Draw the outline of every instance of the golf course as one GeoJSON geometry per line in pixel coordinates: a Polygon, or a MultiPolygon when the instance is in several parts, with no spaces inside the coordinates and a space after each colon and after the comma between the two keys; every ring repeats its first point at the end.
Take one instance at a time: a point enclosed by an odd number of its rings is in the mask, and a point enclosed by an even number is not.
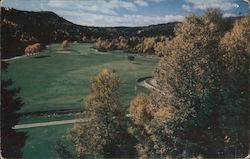
{"type": "MultiPolygon", "coordinates": [[[[19,112],[22,116],[18,124],[26,124],[44,122],[67,120],[75,119],[76,114],[84,109],[84,97],[88,95],[90,90],[90,85],[92,77],[99,73],[104,68],[117,72],[121,81],[119,92],[124,110],[129,106],[129,102],[137,92],[148,92],[144,88],[136,86],[136,79],[147,76],[152,76],[154,70],[157,65],[159,58],[155,56],[150,56],[132,55],[136,58],[130,61],[128,58],[129,53],[124,53],[120,51],[104,52],[99,52],[93,48],[94,44],[90,43],[70,43],[68,48],[62,49],[59,44],[53,44],[46,47],[43,51],[36,55],[31,56],[27,56],[13,60],[8,61],[8,71],[2,74],[3,78],[8,79],[12,79],[14,83],[12,88],[20,88],[20,96],[24,104],[19,112]]],[[[73,124],[65,124],[63,125],[47,126],[32,128],[17,129],[19,131],[26,132],[28,137],[22,150],[24,158],[55,158],[55,146],[57,141],[67,142],[64,138],[73,124]]]]}

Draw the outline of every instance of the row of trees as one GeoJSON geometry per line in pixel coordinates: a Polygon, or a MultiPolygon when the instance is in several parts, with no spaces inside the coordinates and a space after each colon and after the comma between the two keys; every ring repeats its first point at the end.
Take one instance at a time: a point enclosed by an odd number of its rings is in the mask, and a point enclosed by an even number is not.
{"type": "Polygon", "coordinates": [[[189,157],[197,156],[217,158],[220,157],[228,157],[232,158],[245,157],[249,152],[249,137],[250,123],[249,116],[250,112],[249,103],[249,60],[250,50],[249,46],[250,36],[250,15],[240,19],[233,24],[224,19],[219,11],[215,10],[209,10],[201,17],[193,15],[187,17],[185,21],[177,26],[176,31],[176,37],[169,41],[165,47],[163,56],[155,73],[155,78],[162,93],[157,92],[153,92],[149,95],[139,94],[132,100],[129,109],[130,119],[125,118],[119,99],[118,89],[119,87],[119,78],[115,72],[104,70],[92,80],[91,94],[85,99],[87,109],[80,117],[89,119],[88,123],[77,123],[71,130],[69,138],[74,143],[77,156],[82,157],[88,155],[92,155],[96,157],[127,157],[122,149],[129,148],[132,157],[137,156],[141,158],[189,157]]]}
{"type": "Polygon", "coordinates": [[[123,50],[126,52],[138,53],[151,54],[155,54],[159,56],[162,56],[165,47],[168,40],[168,38],[164,36],[158,37],[135,37],[127,38],[120,36],[120,37],[112,39],[103,39],[101,38],[97,39],[96,44],[96,48],[102,50],[123,50]]]}

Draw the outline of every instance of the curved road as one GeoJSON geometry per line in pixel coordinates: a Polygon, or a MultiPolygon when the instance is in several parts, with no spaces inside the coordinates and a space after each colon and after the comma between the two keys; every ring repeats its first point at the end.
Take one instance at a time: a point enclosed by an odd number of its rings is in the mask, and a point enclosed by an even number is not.
{"type": "Polygon", "coordinates": [[[164,95],[166,94],[164,93],[160,90],[158,85],[157,84],[156,80],[154,79],[150,76],[146,77],[144,77],[137,79],[136,84],[137,82],[137,85],[141,86],[147,89],[156,91],[161,94],[164,95]]]}

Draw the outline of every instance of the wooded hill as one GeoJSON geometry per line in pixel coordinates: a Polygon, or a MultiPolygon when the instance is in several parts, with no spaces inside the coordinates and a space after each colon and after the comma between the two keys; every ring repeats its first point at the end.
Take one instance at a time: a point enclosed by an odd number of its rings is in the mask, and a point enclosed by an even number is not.
{"type": "Polygon", "coordinates": [[[68,21],[54,13],[45,11],[40,12],[22,11],[14,9],[8,9],[1,7],[1,27],[2,31],[1,35],[2,39],[1,42],[1,46],[2,58],[8,58],[24,54],[25,47],[30,44],[38,42],[43,44],[41,45],[46,45],[55,42],[61,42],[65,39],[72,41],[82,41],[84,36],[85,41],[94,41],[99,38],[107,39],[116,38],[120,36],[127,37],[139,37],[162,36],[172,36],[174,33],[174,29],[176,22],[172,23],[153,25],[142,27],[102,27],[80,26],[68,21]]]}

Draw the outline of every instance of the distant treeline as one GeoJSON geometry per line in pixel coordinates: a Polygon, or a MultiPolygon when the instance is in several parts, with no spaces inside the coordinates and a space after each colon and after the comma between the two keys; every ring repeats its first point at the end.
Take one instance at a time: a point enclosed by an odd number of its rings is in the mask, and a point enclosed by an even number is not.
{"type": "MultiPolygon", "coordinates": [[[[150,36],[138,36],[140,35],[130,37],[124,36],[115,37],[109,38],[98,38],[96,42],[96,47],[99,51],[116,50],[124,50],[124,52],[136,53],[147,54],[156,54],[156,55],[161,57],[164,53],[168,44],[169,41],[175,37],[175,32],[174,28],[179,25],[181,25],[181,23],[174,23],[176,24],[172,26],[173,28],[171,29],[166,27],[166,34],[150,34],[150,36]]],[[[240,17],[234,17],[236,18],[229,17],[231,18],[225,18],[225,21],[227,21],[228,25],[224,28],[226,31],[229,30],[230,26],[233,25],[234,21],[240,17]]],[[[158,25],[157,28],[161,30],[158,25]]]]}
{"type": "Polygon", "coordinates": [[[100,39],[102,38],[97,39],[96,43],[96,47],[99,51],[116,50],[124,50],[125,52],[136,53],[151,54],[155,54],[159,56],[162,56],[165,49],[167,43],[170,38],[165,36],[157,37],[135,37],[127,38],[120,36],[120,37],[112,39],[100,39]]]}

